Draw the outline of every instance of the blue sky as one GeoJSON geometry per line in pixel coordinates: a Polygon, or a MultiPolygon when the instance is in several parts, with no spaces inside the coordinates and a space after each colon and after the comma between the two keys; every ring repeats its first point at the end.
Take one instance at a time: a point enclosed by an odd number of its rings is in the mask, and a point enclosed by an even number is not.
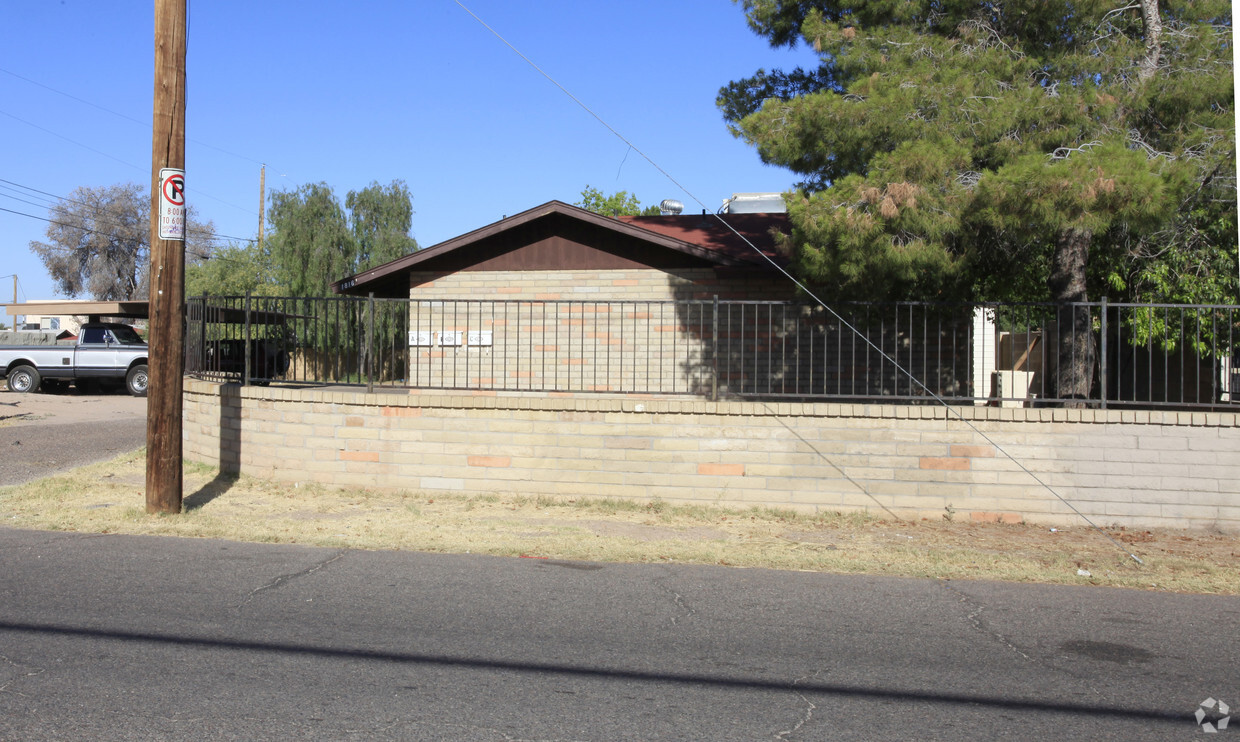
{"type": "MultiPolygon", "coordinates": [[[[677,197],[690,209],[714,209],[733,192],[786,191],[796,179],[789,171],[762,165],[754,150],[731,136],[713,102],[720,86],[760,69],[814,63],[808,50],[774,50],[747,28],[741,8],[726,0],[612,3],[568,1],[461,0],[472,11],[684,186],[683,191],[492,34],[454,0],[319,2],[217,0],[189,4],[186,182],[190,203],[226,237],[252,239],[258,231],[259,169],[265,163],[267,192],[323,181],[343,200],[347,191],[402,178],[414,197],[413,235],[424,248],[552,199],[575,202],[585,186],[637,194],[644,206],[677,197]]],[[[20,301],[62,297],[27,244],[45,237],[48,196],[67,197],[76,187],[149,182],[153,72],[153,3],[29,0],[8,4],[0,31],[0,152],[0,276],[18,274],[20,301]]],[[[12,301],[12,278],[0,278],[0,300],[12,301]]]]}

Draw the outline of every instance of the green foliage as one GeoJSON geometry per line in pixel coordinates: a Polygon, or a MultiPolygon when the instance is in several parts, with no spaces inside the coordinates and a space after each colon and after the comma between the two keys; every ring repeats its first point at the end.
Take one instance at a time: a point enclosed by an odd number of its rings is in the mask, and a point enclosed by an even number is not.
{"type": "Polygon", "coordinates": [[[269,242],[277,281],[294,297],[320,297],[330,295],[330,283],[354,273],[356,251],[345,213],[330,187],[325,182],[300,186],[296,191],[273,191],[270,197],[269,219],[273,229],[269,242]]]}
{"type": "Polygon", "coordinates": [[[643,216],[660,215],[660,210],[658,206],[648,206],[643,209],[637,197],[625,191],[620,191],[607,195],[589,185],[581,193],[581,200],[574,205],[593,212],[607,216],[643,216]]]}
{"type": "Polygon", "coordinates": [[[819,55],[817,69],[759,73],[720,89],[718,104],[733,132],[754,146],[764,162],[788,168],[804,178],[790,208],[792,231],[787,247],[803,280],[828,286],[839,298],[1041,300],[1056,298],[1047,282],[1053,258],[1069,233],[1086,237],[1090,256],[1081,279],[1091,294],[1121,300],[1236,302],[1236,190],[1224,174],[1235,173],[1234,107],[1228,5],[1218,0],[1163,6],[1160,31],[1134,4],[1029,0],[945,3],[928,0],[740,0],[752,29],[775,46],[807,45],[819,55]]]}
{"type": "Polygon", "coordinates": [[[285,293],[275,280],[270,252],[265,249],[260,250],[256,243],[246,244],[231,244],[213,251],[209,260],[187,267],[185,292],[188,297],[209,295],[220,296],[243,296],[247,294],[258,296],[278,296],[285,293]]]}
{"type": "Polygon", "coordinates": [[[393,260],[417,249],[417,244],[409,234],[412,216],[411,196],[404,182],[398,180],[386,187],[373,183],[365,190],[348,192],[343,208],[330,187],[324,183],[305,185],[294,191],[276,191],[271,194],[270,219],[273,231],[269,240],[271,265],[275,281],[291,297],[319,297],[331,295],[330,284],[373,266],[393,260]]]}
{"type": "Polygon", "coordinates": [[[412,197],[403,181],[398,180],[385,187],[375,182],[361,191],[351,191],[347,194],[345,205],[349,213],[349,223],[354,242],[356,271],[362,271],[409,254],[417,249],[417,243],[409,234],[412,224],[412,197]]]}

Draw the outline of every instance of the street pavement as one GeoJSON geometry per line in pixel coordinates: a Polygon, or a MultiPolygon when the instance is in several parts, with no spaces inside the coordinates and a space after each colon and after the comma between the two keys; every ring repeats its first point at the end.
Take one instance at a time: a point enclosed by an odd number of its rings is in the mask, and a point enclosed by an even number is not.
{"type": "Polygon", "coordinates": [[[808,740],[961,739],[1175,740],[1240,738],[1240,725],[1208,736],[1193,714],[1210,698],[1203,721],[1215,725],[1223,719],[1217,700],[1240,708],[1240,598],[1076,587],[882,578],[698,566],[618,564],[246,544],[219,540],[93,535],[0,529],[0,740],[808,740]]]}

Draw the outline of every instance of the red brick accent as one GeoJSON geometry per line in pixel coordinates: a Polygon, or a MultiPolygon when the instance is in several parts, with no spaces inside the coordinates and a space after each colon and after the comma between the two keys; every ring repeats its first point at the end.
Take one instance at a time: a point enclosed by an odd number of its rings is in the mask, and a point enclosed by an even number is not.
{"type": "Polygon", "coordinates": [[[1024,518],[1018,513],[1014,513],[1006,512],[1002,513],[988,512],[971,512],[970,517],[972,521],[979,522],[1013,524],[1019,524],[1024,522],[1024,518]]]}
{"type": "Polygon", "coordinates": [[[704,463],[698,465],[698,473],[702,475],[744,476],[746,467],[742,464],[720,464],[704,463]]]}
{"type": "Polygon", "coordinates": [[[632,279],[617,279],[612,281],[612,286],[635,286],[639,284],[638,280],[632,279]]]}
{"type": "Polygon", "coordinates": [[[966,458],[940,457],[922,457],[919,464],[921,469],[940,470],[968,470],[972,467],[970,460],[966,458]]]}
{"type": "Polygon", "coordinates": [[[405,407],[398,407],[384,406],[382,409],[382,415],[385,417],[419,417],[423,414],[421,408],[405,407]]]}
{"type": "Polygon", "coordinates": [[[341,460],[346,461],[379,462],[379,456],[378,452],[354,451],[341,450],[339,456],[341,460]]]}
{"type": "Polygon", "coordinates": [[[993,446],[983,445],[951,445],[950,450],[951,456],[956,457],[983,458],[993,458],[996,454],[993,446]]]}
{"type": "Polygon", "coordinates": [[[510,466],[510,457],[504,456],[479,456],[468,456],[467,461],[469,466],[502,468],[510,466]]]}

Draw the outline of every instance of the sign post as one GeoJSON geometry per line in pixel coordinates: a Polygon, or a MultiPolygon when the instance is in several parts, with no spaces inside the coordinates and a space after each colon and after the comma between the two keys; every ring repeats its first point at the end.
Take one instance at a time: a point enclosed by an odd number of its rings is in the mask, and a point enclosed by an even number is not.
{"type": "Polygon", "coordinates": [[[146,508],[148,513],[180,514],[182,508],[183,470],[182,453],[182,380],[184,365],[184,271],[186,211],[184,172],[185,150],[185,123],[187,0],[155,0],[155,88],[153,114],[152,191],[150,242],[150,278],[149,379],[147,413],[146,508]]]}

